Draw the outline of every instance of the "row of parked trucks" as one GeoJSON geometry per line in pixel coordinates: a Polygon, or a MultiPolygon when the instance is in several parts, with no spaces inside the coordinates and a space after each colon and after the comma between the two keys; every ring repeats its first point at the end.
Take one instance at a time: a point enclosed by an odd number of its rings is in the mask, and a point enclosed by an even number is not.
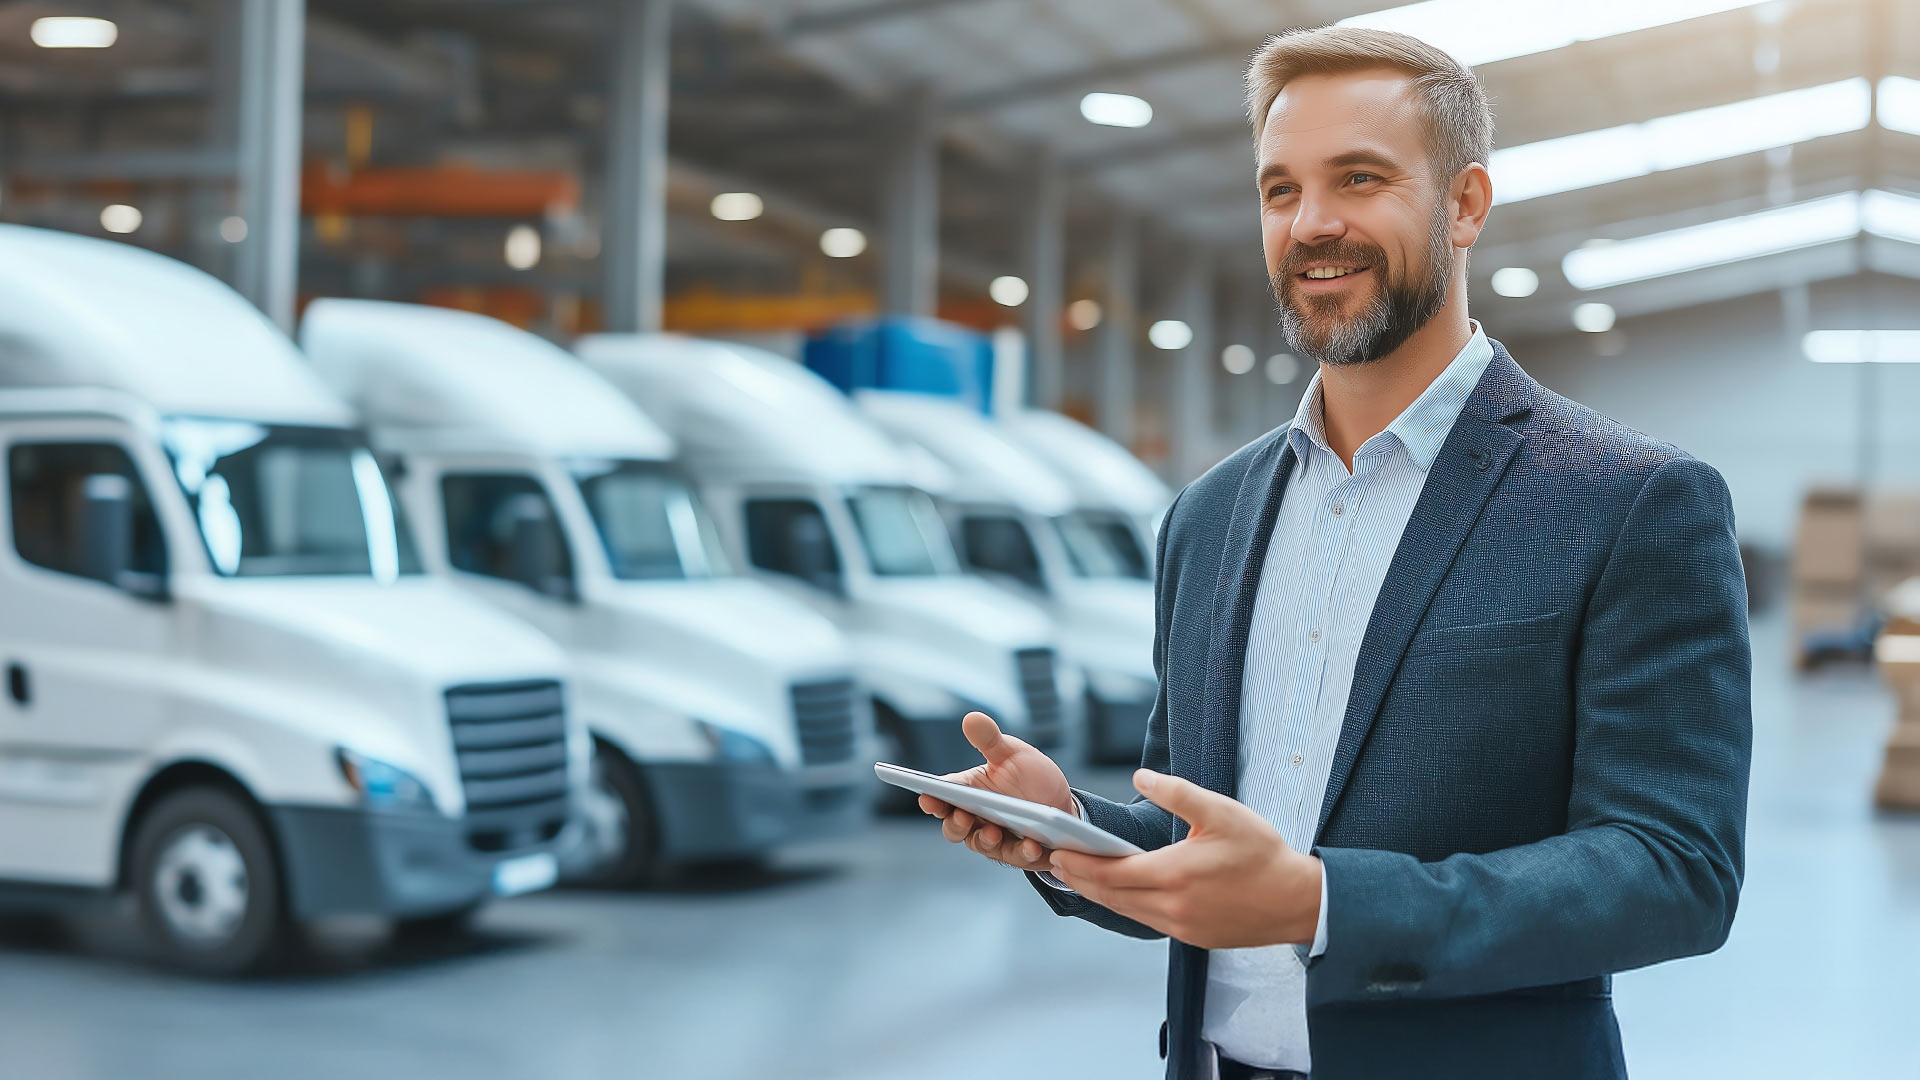
{"type": "Polygon", "coordinates": [[[1119,447],[1053,413],[990,418],[955,400],[878,389],[846,394],[795,362],[745,347],[664,335],[590,336],[573,353],[503,323],[459,311],[363,300],[310,303],[296,343],[210,275],[126,244],[0,225],[0,766],[0,906],[62,908],[131,895],[153,948],[172,964],[229,974],[271,965],[317,918],[376,913],[409,928],[454,924],[488,900],[571,881],[634,885],[669,864],[759,857],[786,843],[857,829],[878,797],[868,765],[881,758],[942,772],[974,763],[958,720],[978,708],[1033,742],[1118,761],[1136,759],[1154,686],[1150,660],[1152,531],[1167,490],[1119,447]]]}

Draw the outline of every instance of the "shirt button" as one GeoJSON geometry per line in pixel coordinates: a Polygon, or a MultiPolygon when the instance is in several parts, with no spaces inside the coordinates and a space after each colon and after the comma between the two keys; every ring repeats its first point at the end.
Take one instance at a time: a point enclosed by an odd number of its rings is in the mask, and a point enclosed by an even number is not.
{"type": "Polygon", "coordinates": [[[1313,642],[1318,642],[1321,638],[1321,630],[1318,628],[1314,628],[1309,631],[1309,639],[1313,642]]]}
{"type": "Polygon", "coordinates": [[[1304,759],[1301,753],[1296,752],[1291,755],[1290,761],[1293,766],[1298,767],[1302,765],[1304,759]]]}
{"type": "Polygon", "coordinates": [[[1339,517],[1343,515],[1344,509],[1343,504],[1335,503],[1330,510],[1335,517],[1339,517]]]}

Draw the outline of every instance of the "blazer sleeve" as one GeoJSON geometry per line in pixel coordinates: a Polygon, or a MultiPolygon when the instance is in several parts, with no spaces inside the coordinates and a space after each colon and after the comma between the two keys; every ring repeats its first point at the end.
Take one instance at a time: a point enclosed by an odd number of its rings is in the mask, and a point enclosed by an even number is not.
{"type": "MultiPolygon", "coordinates": [[[[1167,721],[1166,652],[1177,575],[1167,573],[1166,552],[1180,498],[1176,497],[1164,516],[1155,551],[1155,627],[1153,661],[1158,686],[1150,714],[1141,767],[1160,773],[1171,773],[1167,721]]],[[[1090,821],[1148,851],[1172,843],[1175,816],[1140,796],[1126,803],[1118,802],[1075,788],[1074,792],[1090,821]]],[[[1050,885],[1029,871],[1028,880],[1057,914],[1082,918],[1098,926],[1135,938],[1158,939],[1166,935],[1096,904],[1081,895],[1050,885]]]]}
{"type": "Polygon", "coordinates": [[[1740,886],[1751,744],[1750,667],[1745,588],[1726,485],[1715,470],[1688,457],[1660,464],[1642,485],[1590,599],[1574,664],[1575,746],[1567,832],[1538,842],[1483,854],[1459,854],[1433,863],[1381,850],[1318,848],[1329,887],[1329,950],[1309,963],[1309,1004],[1476,995],[1567,982],[1715,950],[1730,932],[1740,886]]]}

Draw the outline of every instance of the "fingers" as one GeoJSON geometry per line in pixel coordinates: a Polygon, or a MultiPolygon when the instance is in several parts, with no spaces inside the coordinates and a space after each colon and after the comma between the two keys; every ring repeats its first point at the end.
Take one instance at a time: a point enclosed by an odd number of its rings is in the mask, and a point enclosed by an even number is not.
{"type": "Polygon", "coordinates": [[[1050,867],[1057,876],[1078,888],[1083,884],[1091,888],[1114,891],[1164,889],[1173,885],[1179,873],[1179,844],[1151,852],[1123,857],[1098,856],[1068,851],[1053,851],[1050,856],[1050,867]]]}
{"type": "Polygon", "coordinates": [[[966,839],[975,828],[976,820],[973,815],[957,808],[950,808],[950,812],[942,819],[942,835],[946,840],[957,843],[966,839]]]}
{"type": "Polygon", "coordinates": [[[1226,796],[1210,791],[1182,778],[1141,769],[1133,775],[1136,789],[1156,805],[1174,814],[1198,830],[1204,824],[1220,824],[1246,810],[1241,804],[1226,796]]]}
{"type": "Polygon", "coordinates": [[[1044,870],[1048,868],[1048,850],[1034,840],[1012,836],[995,826],[987,826],[977,831],[966,840],[966,846],[971,850],[986,857],[1023,870],[1044,870]]]}
{"type": "Polygon", "coordinates": [[[953,809],[949,804],[930,795],[923,794],[918,797],[917,802],[918,807],[925,813],[940,819],[945,819],[953,809]]]}
{"type": "Polygon", "coordinates": [[[1005,761],[1024,745],[1017,740],[1003,734],[993,720],[985,714],[976,711],[967,713],[962,722],[963,733],[974,748],[979,751],[991,766],[1005,761]]]}

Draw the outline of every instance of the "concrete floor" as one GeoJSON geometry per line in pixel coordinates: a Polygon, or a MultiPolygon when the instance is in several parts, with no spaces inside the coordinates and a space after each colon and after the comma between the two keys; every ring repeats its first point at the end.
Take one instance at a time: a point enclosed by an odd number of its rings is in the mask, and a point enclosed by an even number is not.
{"type": "MultiPolygon", "coordinates": [[[[1122,939],[1050,916],[1021,879],[940,843],[928,822],[883,821],[863,838],[788,854],[770,874],[710,875],[649,895],[545,894],[495,906],[470,937],[439,947],[394,948],[345,927],[320,969],[298,977],[230,985],[151,971],[130,958],[123,928],[109,920],[55,933],[44,922],[0,921],[0,1073],[36,1080],[105,1080],[122,1077],[285,1078],[379,1075],[497,1078],[965,1078],[1158,1077],[1155,1037],[1162,1010],[1164,946],[1122,939]]],[[[1920,963],[1920,820],[1876,816],[1866,799],[1891,711],[1887,696],[1859,669],[1790,677],[1777,628],[1756,627],[1756,747],[1747,886],[1733,937],[1721,953],[1620,977],[1616,996],[1634,1076],[1643,1080],[1752,1075],[1911,1077],[1920,1072],[1905,1036],[1916,998],[1908,991],[1920,963]]],[[[1078,778],[1116,794],[1126,783],[1123,769],[1078,778]]]]}

